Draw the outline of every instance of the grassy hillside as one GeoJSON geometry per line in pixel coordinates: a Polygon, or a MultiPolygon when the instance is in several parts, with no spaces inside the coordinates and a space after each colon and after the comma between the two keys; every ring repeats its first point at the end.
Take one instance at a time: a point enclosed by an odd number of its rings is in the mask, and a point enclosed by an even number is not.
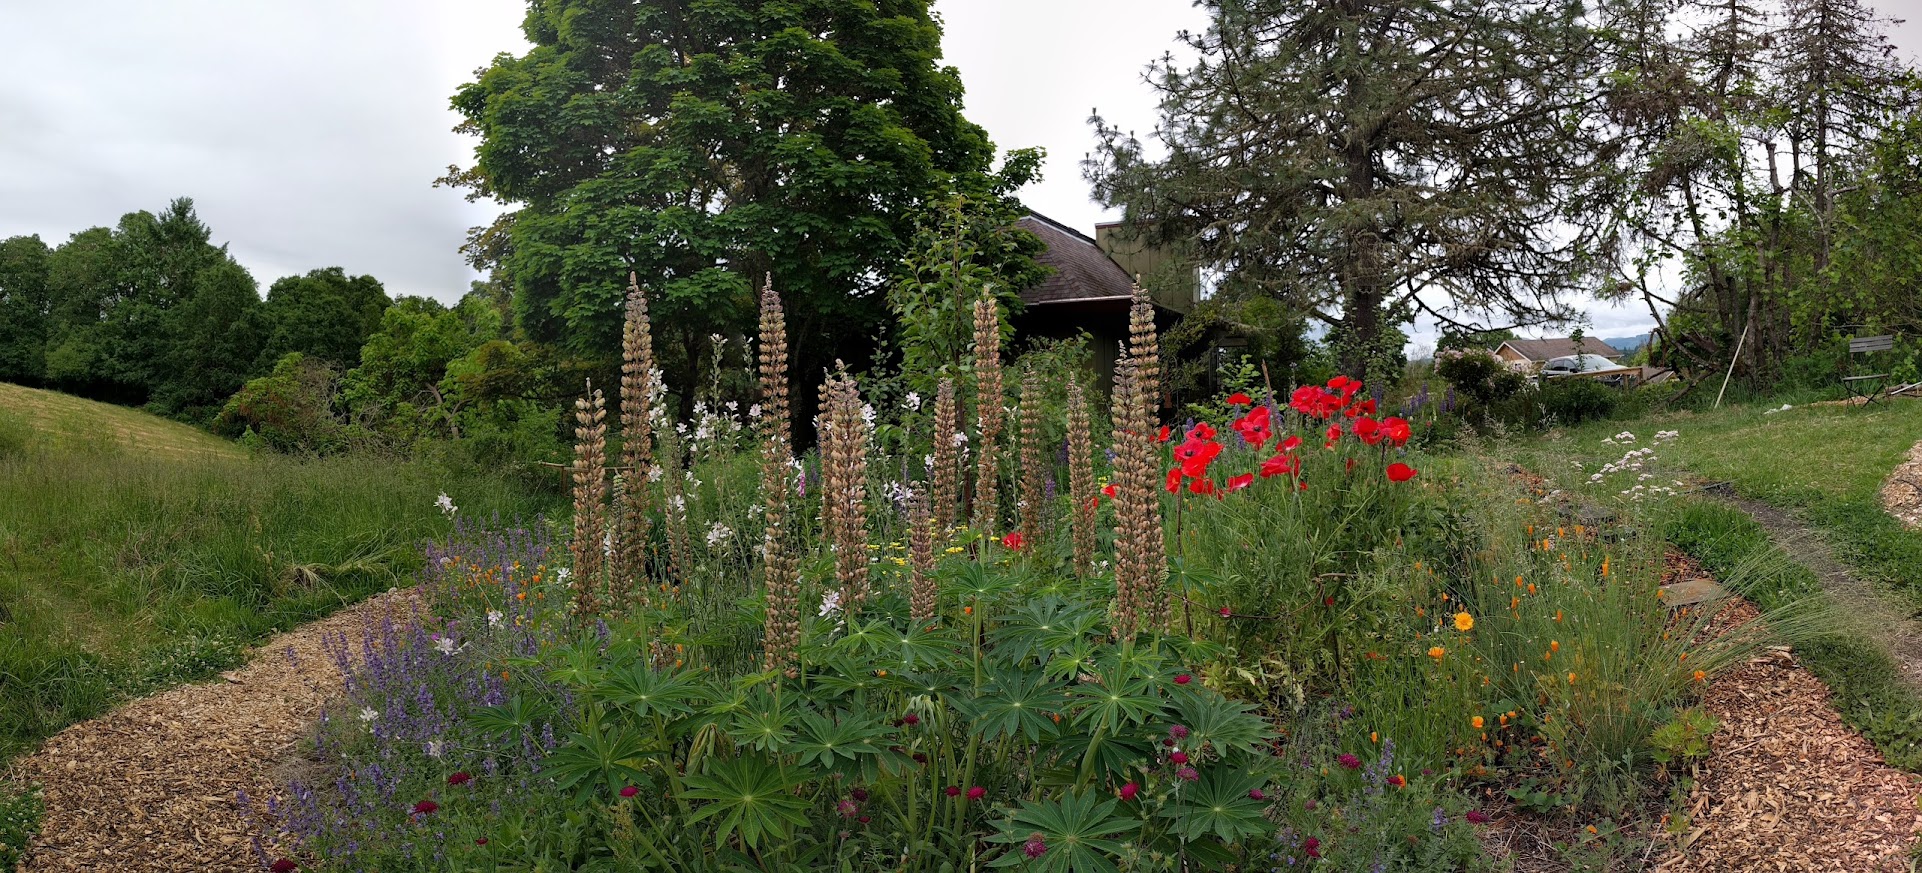
{"type": "Polygon", "coordinates": [[[416,459],[365,455],[315,459],[248,455],[222,439],[136,411],[0,383],[0,762],[68,723],[100,713],[119,699],[206,675],[236,663],[249,642],[401,582],[418,565],[418,543],[450,533],[454,522],[433,505],[444,490],[467,515],[535,516],[552,504],[509,476],[416,459]]]}
{"type": "Polygon", "coordinates": [[[240,457],[243,453],[232,443],[192,427],[127,408],[114,406],[63,394],[0,382],[0,455],[34,446],[73,453],[119,453],[181,459],[201,456],[240,457]]]}

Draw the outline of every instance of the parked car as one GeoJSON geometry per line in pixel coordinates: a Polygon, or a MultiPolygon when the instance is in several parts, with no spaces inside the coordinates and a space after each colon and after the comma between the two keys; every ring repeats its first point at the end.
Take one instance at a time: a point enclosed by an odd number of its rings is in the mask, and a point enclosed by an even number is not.
{"type": "Polygon", "coordinates": [[[1544,379],[1575,377],[1586,377],[1617,387],[1624,385],[1632,374],[1639,375],[1639,368],[1621,366],[1600,355],[1582,354],[1552,358],[1544,364],[1540,374],[1544,379]]]}

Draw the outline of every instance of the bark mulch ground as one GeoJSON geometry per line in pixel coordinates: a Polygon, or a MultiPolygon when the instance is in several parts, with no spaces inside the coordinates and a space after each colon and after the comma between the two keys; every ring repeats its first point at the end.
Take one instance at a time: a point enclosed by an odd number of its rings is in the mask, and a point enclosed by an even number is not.
{"type": "Polygon", "coordinates": [[[1887,480],[1879,493],[1884,509],[1908,527],[1922,530],[1922,443],[1918,443],[1911,450],[1904,462],[1896,467],[1887,480]]]}
{"type": "MultiPolygon", "coordinates": [[[[1907,871],[1907,855],[1922,824],[1916,798],[1922,780],[1887,765],[1872,744],[1842,721],[1831,704],[1829,689],[1782,648],[1775,648],[1713,679],[1701,705],[1721,722],[1686,803],[1687,828],[1676,840],[1672,852],[1654,868],[1662,873],[1722,873],[1726,871],[1907,871]]],[[[1726,617],[1733,624],[1755,618],[1755,608],[1745,602],[1732,605],[1726,617]]]]}
{"type": "Polygon", "coordinates": [[[256,649],[246,665],[213,681],[181,687],[132,702],[100,718],[74,725],[49,739],[42,749],[18,762],[12,777],[42,784],[46,809],[42,829],[20,870],[24,873],[47,871],[257,871],[261,868],[249,822],[235,801],[239,790],[263,799],[277,790],[276,771],[297,753],[297,745],[323,705],[341,686],[339,672],[320,647],[324,634],[353,633],[385,612],[411,610],[411,591],[379,596],[271,639],[256,649]]]}

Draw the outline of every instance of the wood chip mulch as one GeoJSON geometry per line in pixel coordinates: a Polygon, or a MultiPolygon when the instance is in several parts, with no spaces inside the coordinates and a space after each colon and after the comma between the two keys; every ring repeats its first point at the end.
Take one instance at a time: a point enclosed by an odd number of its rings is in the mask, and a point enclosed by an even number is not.
{"type": "Polygon", "coordinates": [[[258,871],[262,866],[253,844],[250,822],[236,802],[238,790],[263,799],[279,789],[275,771],[291,758],[322,705],[341,688],[338,670],[321,649],[322,636],[345,633],[353,639],[366,624],[379,621],[383,612],[403,613],[413,608],[412,592],[391,592],[277,636],[256,649],[245,666],[212,681],[177,688],[130,703],[100,718],[73,725],[48,740],[41,750],[17,762],[11,777],[42,785],[46,810],[41,832],[20,871],[258,871]]]}
{"type": "MultiPolygon", "coordinates": [[[[1916,799],[1922,780],[1887,765],[1872,744],[1843,722],[1831,704],[1829,688],[1795,661],[1788,649],[1777,647],[1712,679],[1701,704],[1721,722],[1687,803],[1688,824],[1668,856],[1653,868],[1662,873],[1720,873],[1740,871],[1894,871],[1909,869],[1906,858],[1922,825],[1916,799]]],[[[1738,601],[1724,615],[1733,625],[1755,618],[1755,607],[1738,601]]]]}
{"type": "Polygon", "coordinates": [[[1886,481],[1879,493],[1882,504],[1887,512],[1911,529],[1922,529],[1922,442],[1918,442],[1910,451],[1905,461],[1896,467],[1886,481]]]}

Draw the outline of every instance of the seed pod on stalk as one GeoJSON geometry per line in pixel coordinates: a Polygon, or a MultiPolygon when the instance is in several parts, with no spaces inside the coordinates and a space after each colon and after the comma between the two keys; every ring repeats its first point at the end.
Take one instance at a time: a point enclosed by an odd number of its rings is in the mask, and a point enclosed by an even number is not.
{"type": "Polygon", "coordinates": [[[770,276],[762,292],[758,357],[761,398],[756,426],[761,450],[760,484],[765,523],[762,551],[766,604],[764,651],[767,669],[785,667],[790,676],[796,675],[793,665],[800,636],[798,557],[790,541],[785,515],[788,496],[792,488],[788,390],[788,355],[784,313],[770,276]]]}
{"type": "Polygon", "coordinates": [[[1068,457],[1072,510],[1074,573],[1084,578],[1092,575],[1094,556],[1097,544],[1098,493],[1095,484],[1090,414],[1085,393],[1078,380],[1071,379],[1068,384],[1067,428],[1068,432],[1068,457]]]}
{"type": "Polygon", "coordinates": [[[986,540],[991,540],[1000,528],[999,497],[998,493],[1000,461],[997,443],[1004,426],[1003,392],[1000,353],[1000,308],[990,287],[974,305],[975,345],[974,373],[976,381],[976,396],[978,440],[975,449],[977,463],[973,518],[977,534],[986,540]]]}
{"type": "Polygon", "coordinates": [[[604,396],[588,380],[586,396],[576,400],[575,455],[571,470],[574,502],[574,530],[570,547],[573,564],[572,584],[575,618],[586,623],[600,614],[599,591],[602,582],[607,533],[607,494],[605,440],[606,430],[604,396]]]}
{"type": "Polygon", "coordinates": [[[822,462],[822,527],[836,554],[836,572],[842,608],[853,612],[868,596],[870,571],[867,550],[866,479],[869,424],[863,413],[858,385],[838,360],[836,372],[821,386],[822,414],[818,420],[822,462]]]}

